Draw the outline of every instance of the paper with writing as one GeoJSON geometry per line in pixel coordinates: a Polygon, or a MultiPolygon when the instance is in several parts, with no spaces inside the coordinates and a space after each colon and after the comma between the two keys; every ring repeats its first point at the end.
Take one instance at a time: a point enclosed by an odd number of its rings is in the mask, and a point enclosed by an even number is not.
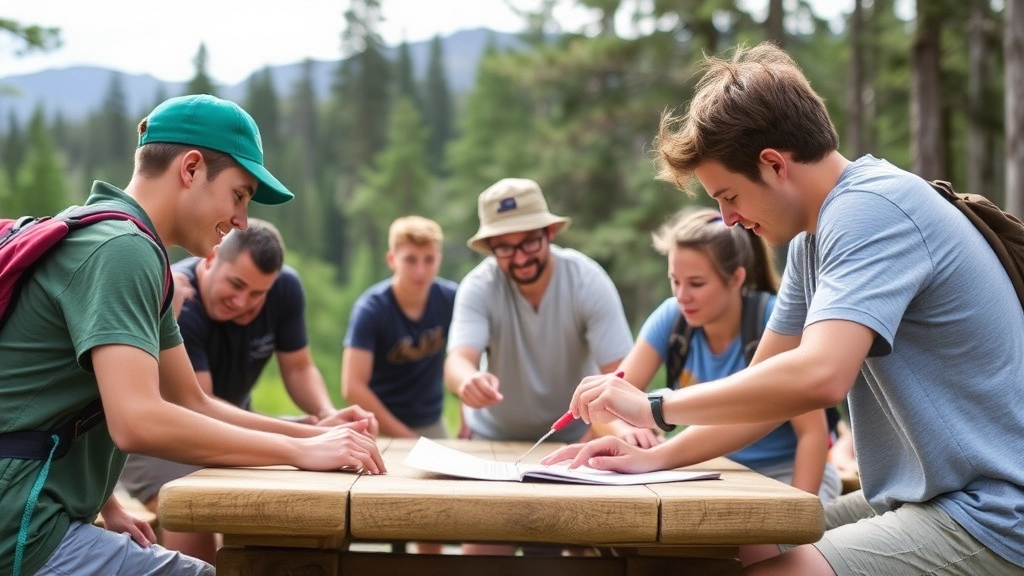
{"type": "Polygon", "coordinates": [[[440,444],[426,438],[420,438],[403,462],[406,466],[430,472],[471,479],[501,481],[521,481],[532,478],[574,483],[609,485],[629,485],[696,480],[717,479],[720,475],[716,472],[697,472],[678,470],[670,470],[633,474],[605,471],[584,467],[570,470],[565,463],[549,466],[537,464],[517,464],[480,458],[440,444]]]}

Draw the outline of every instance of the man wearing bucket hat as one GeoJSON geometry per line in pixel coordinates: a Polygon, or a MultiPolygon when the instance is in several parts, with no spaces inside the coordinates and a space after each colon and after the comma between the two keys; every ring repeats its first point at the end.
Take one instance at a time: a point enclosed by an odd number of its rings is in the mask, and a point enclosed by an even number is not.
{"type": "Polygon", "coordinates": [[[265,169],[258,128],[250,116],[234,103],[203,94],[168,99],[141,122],[133,176],[124,191],[97,181],[87,202],[131,215],[137,221],[107,220],[74,231],[29,273],[0,334],[0,523],[0,574],[214,574],[212,566],[156,545],[150,526],[127,515],[111,494],[129,451],[205,466],[249,466],[287,464],[306,469],[327,470],[351,467],[382,474],[384,465],[364,422],[326,429],[260,416],[208,397],[196,381],[171,310],[165,309],[166,245],[177,245],[196,255],[207,255],[232,228],[246,228],[248,201],[275,204],[291,199],[293,194],[265,169]],[[91,524],[101,511],[107,531],[91,524]]]}
{"type": "MultiPolygon", "coordinates": [[[[570,219],[552,214],[536,181],[507,177],[478,195],[479,231],[467,242],[471,248],[489,256],[460,282],[449,338],[444,380],[451,391],[459,396],[465,407],[466,424],[473,435],[489,439],[529,441],[539,439],[564,412],[565,404],[581,377],[614,370],[631,347],[632,337],[616,288],[605,271],[595,261],[577,251],[552,245],[553,238],[570,224],[570,219]],[[483,352],[487,350],[486,371],[480,369],[483,352]]],[[[552,437],[556,441],[576,442],[587,430],[583,422],[574,422],[552,437]]]]}
{"type": "MultiPolygon", "coordinates": [[[[464,277],[457,290],[445,366],[445,382],[450,391],[458,395],[463,405],[465,426],[470,436],[497,440],[536,441],[564,414],[576,383],[586,376],[613,371],[632,347],[632,337],[617,290],[607,273],[593,260],[577,251],[551,244],[557,233],[569,226],[571,219],[551,214],[538,183],[527,179],[505,178],[483,191],[478,198],[479,231],[467,242],[471,249],[489,256],[464,277]],[[486,370],[480,366],[486,350],[486,370]]],[[[578,419],[553,435],[552,441],[577,442],[587,431],[587,426],[578,419]]],[[[477,554],[509,554],[515,549],[507,546],[466,546],[463,552],[477,554]]]]}

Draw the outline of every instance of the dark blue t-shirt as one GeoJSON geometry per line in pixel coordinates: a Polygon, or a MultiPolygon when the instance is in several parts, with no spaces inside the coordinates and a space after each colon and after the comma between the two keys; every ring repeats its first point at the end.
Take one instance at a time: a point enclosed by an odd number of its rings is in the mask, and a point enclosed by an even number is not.
{"type": "Polygon", "coordinates": [[[443,370],[447,337],[452,316],[457,283],[438,277],[432,284],[423,316],[417,321],[410,320],[401,310],[391,288],[392,280],[388,279],[371,286],[359,298],[354,304],[343,345],[373,352],[373,366],[369,387],[393,414],[407,426],[418,427],[433,424],[441,418],[444,397],[443,370]]]}
{"type": "Polygon", "coordinates": [[[304,293],[297,272],[289,266],[284,266],[267,294],[263,309],[252,322],[244,326],[230,322],[216,322],[209,318],[202,304],[195,270],[200,258],[188,258],[173,264],[173,270],[187,275],[197,295],[184,303],[178,321],[185,347],[195,372],[210,371],[214,395],[243,408],[250,408],[250,393],[267,362],[275,351],[290,352],[304,348],[308,342],[304,316],[304,293]]]}

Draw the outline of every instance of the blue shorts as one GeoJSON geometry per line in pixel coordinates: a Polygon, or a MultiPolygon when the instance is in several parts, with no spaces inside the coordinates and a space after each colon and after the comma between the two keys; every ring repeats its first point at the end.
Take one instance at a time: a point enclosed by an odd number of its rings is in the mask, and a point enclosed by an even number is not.
{"type": "Polygon", "coordinates": [[[216,576],[214,567],[197,559],[164,548],[154,543],[145,549],[136,543],[126,534],[118,534],[93,525],[73,521],[58,547],[35,576],[64,576],[82,574],[101,576],[216,576]]]}

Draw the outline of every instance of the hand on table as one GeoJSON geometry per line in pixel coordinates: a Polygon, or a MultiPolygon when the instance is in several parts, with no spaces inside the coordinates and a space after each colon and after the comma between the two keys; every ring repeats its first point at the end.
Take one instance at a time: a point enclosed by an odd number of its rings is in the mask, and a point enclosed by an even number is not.
{"type": "Polygon", "coordinates": [[[635,446],[615,437],[605,436],[586,443],[569,445],[558,449],[541,459],[542,464],[549,465],[568,460],[570,469],[584,465],[600,470],[607,470],[624,473],[641,473],[657,469],[657,465],[648,450],[635,446]]]}
{"type": "Polygon", "coordinates": [[[351,423],[347,427],[339,426],[327,429],[321,434],[312,437],[294,439],[301,444],[294,466],[305,470],[326,471],[345,469],[360,471],[370,474],[382,474],[387,472],[374,438],[366,432],[367,422],[363,420],[351,423]]]}

